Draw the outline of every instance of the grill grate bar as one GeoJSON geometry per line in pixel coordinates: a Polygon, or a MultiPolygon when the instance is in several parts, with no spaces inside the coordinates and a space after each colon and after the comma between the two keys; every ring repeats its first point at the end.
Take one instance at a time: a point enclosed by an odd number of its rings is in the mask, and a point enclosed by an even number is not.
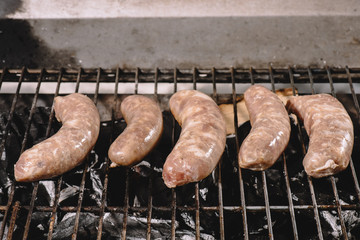
{"type": "MultiPolygon", "coordinates": [[[[351,75],[348,67],[346,66],[345,70],[348,77],[348,80],[352,96],[356,110],[357,116],[357,121],[360,122],[360,109],[357,97],[356,96],[353,84],[351,75]]],[[[358,179],[354,166],[352,158],[350,158],[350,166],[352,174],[354,180],[354,184],[358,199],[360,202],[360,189],[358,179]]]]}
{"type": "Polygon", "coordinates": [[[83,71],[82,67],[81,69],[80,67],[78,71],[76,83],[75,90],[74,92],[76,93],[80,92],[79,91],[80,82],[83,71]]]}
{"type": "Polygon", "coordinates": [[[200,215],[199,204],[200,206],[199,199],[199,182],[195,183],[195,214],[195,221],[196,239],[199,240],[200,240],[200,215]]]}
{"type": "MultiPolygon", "coordinates": [[[[2,156],[5,148],[5,145],[13,117],[15,109],[19,95],[20,89],[25,76],[26,71],[26,67],[23,67],[19,78],[15,96],[14,96],[11,107],[10,111],[5,128],[4,135],[3,139],[0,146],[0,156],[2,156]]],[[[10,189],[9,199],[8,200],[3,218],[3,220],[1,224],[0,233],[0,239],[4,239],[3,238],[6,222],[7,217],[9,213],[9,210],[13,200],[15,189],[15,184],[16,183],[12,182],[10,189]]],[[[2,74],[3,77],[6,74],[2,74]]]]}
{"type": "MultiPolygon", "coordinates": [[[[197,181],[195,184],[195,205],[196,210],[195,211],[195,223],[196,239],[199,240],[200,240],[200,213],[199,209],[200,205],[199,198],[199,184],[197,181]]],[[[197,88],[197,83],[198,73],[197,68],[193,68],[193,89],[196,90],[197,88]]]]}
{"type": "Polygon", "coordinates": [[[217,89],[216,86],[216,71],[214,67],[211,70],[211,76],[213,88],[213,97],[214,101],[218,103],[217,89]]]}
{"type": "Polygon", "coordinates": [[[134,93],[137,94],[138,94],[138,87],[139,81],[140,69],[138,68],[136,68],[135,77],[135,88],[134,93]]]}
{"type": "MultiPolygon", "coordinates": [[[[84,193],[85,187],[86,174],[88,170],[89,164],[89,154],[86,158],[85,164],[80,185],[79,196],[78,201],[74,227],[73,229],[72,240],[74,240],[77,238],[77,234],[79,227],[80,213],[83,200],[84,193]]],[[[94,97],[93,101],[96,106],[97,101],[99,86],[100,79],[101,75],[101,70],[102,69],[98,68],[97,73],[96,88],[94,97]]],[[[82,69],[80,68],[78,75],[75,92],[78,92],[80,84],[81,78],[82,69]]]]}
{"type": "Polygon", "coordinates": [[[123,223],[122,228],[121,239],[126,239],[127,223],[129,207],[129,168],[126,168],[126,179],[125,188],[124,205],[125,203],[124,210],[123,223]]]}
{"type": "MultiPolygon", "coordinates": [[[[148,189],[148,198],[147,217],[147,234],[146,236],[147,240],[150,240],[151,238],[151,224],[153,204],[152,190],[153,186],[153,174],[151,174],[149,178],[148,189]]],[[[159,73],[159,69],[157,68],[155,68],[154,75],[154,96],[157,102],[158,100],[159,102],[158,95],[158,85],[159,73]]]]}
{"type": "MultiPolygon", "coordinates": [[[[218,199],[219,205],[218,203],[219,212],[219,216],[220,234],[220,238],[221,240],[225,239],[225,235],[224,218],[224,208],[223,203],[222,184],[222,170],[221,164],[222,160],[221,158],[217,167],[218,175],[218,199]]],[[[213,97],[214,101],[218,104],[217,94],[216,85],[216,72],[215,68],[212,68],[211,72],[213,87],[213,97]]]]}
{"type": "Polygon", "coordinates": [[[148,202],[147,213],[148,211],[147,218],[147,234],[146,236],[147,240],[150,240],[151,238],[151,228],[152,210],[152,196],[153,182],[153,178],[151,175],[149,179],[148,190],[148,202]]]}
{"type": "Polygon", "coordinates": [[[222,182],[221,177],[222,173],[221,168],[221,161],[223,160],[220,160],[220,161],[217,168],[218,174],[218,200],[219,204],[218,208],[219,214],[220,234],[220,238],[221,240],[225,239],[225,235],[224,218],[224,208],[223,203],[222,186],[222,182]]]}
{"type": "MultiPolygon", "coordinates": [[[[249,239],[248,225],[247,221],[246,204],[245,197],[244,184],[242,174],[242,170],[238,165],[239,176],[240,192],[242,212],[243,227],[244,235],[244,239],[247,240],[249,239]]],[[[237,109],[236,97],[235,76],[234,70],[232,67],[230,70],[232,85],[232,97],[233,101],[234,117],[234,126],[236,130],[238,126],[237,109]]],[[[239,150],[239,137],[237,131],[235,131],[236,143],[236,156],[238,156],[239,150]]]]}
{"type": "MultiPolygon", "coordinates": [[[[298,235],[296,219],[295,215],[294,206],[292,198],[292,192],[291,190],[287,166],[286,157],[284,153],[282,155],[284,167],[284,174],[287,192],[287,195],[289,204],[289,208],[292,225],[294,237],[294,239],[298,239],[299,238],[298,235]]],[[[292,70],[290,66],[288,69],[289,73],[289,78],[293,80],[290,81],[294,82],[294,78],[292,70]]]]}
{"type": "Polygon", "coordinates": [[[20,209],[20,202],[18,201],[16,201],[13,207],[12,214],[9,226],[8,234],[7,239],[10,240],[12,239],[12,237],[15,227],[16,220],[18,213],[18,212],[20,209]]]}
{"type": "Polygon", "coordinates": [[[193,89],[196,90],[197,90],[197,86],[196,86],[198,74],[198,72],[197,68],[193,68],[193,89]]]}
{"type": "MultiPolygon", "coordinates": [[[[55,222],[56,216],[56,211],[58,207],[62,182],[62,174],[58,179],[57,183],[57,187],[55,191],[55,196],[52,210],[49,224],[49,228],[48,235],[47,239],[50,240],[52,239],[53,230],[55,222]]],[[[60,86],[64,71],[63,69],[60,69],[58,78],[57,83],[57,85],[55,93],[54,98],[57,97],[59,92],[60,86]]],[[[51,126],[53,122],[54,114],[54,107],[52,107],[51,112],[49,118],[49,123],[46,132],[46,136],[47,138],[50,134],[51,126]]]]}
{"type": "MultiPolygon", "coordinates": [[[[28,120],[28,123],[26,127],[26,130],[22,144],[22,147],[20,153],[21,155],[24,151],[26,146],[26,142],[27,142],[31,124],[35,110],[35,108],[37,101],[39,93],[40,86],[44,75],[44,70],[43,68],[38,79],[38,83],[33,101],[30,113],[28,120]]],[[[26,221],[23,237],[23,239],[27,239],[30,226],[31,219],[35,201],[38,189],[39,184],[38,180],[37,182],[35,182],[31,198],[30,205],[30,209],[29,209],[26,221]]]]}
{"type": "MultiPolygon", "coordinates": [[[[105,173],[103,187],[100,211],[99,216],[98,230],[97,239],[100,240],[102,236],[102,232],[104,215],[105,208],[107,196],[108,182],[109,170],[109,166],[110,162],[108,157],[106,157],[105,160],[105,165],[106,165],[105,169],[105,173]]],[[[112,107],[111,122],[112,130],[114,127],[116,105],[116,101],[118,94],[118,86],[120,69],[118,68],[116,69],[115,80],[115,87],[113,100],[112,107]]],[[[113,133],[115,131],[111,131],[110,141],[110,145],[112,143],[114,138],[113,133]]]]}
{"type": "MultiPolygon", "coordinates": [[[[341,213],[342,213],[341,206],[339,201],[339,197],[337,188],[335,178],[334,176],[330,176],[332,186],[335,198],[335,202],[337,206],[337,210],[339,219],[340,221],[343,238],[346,240],[348,239],[345,223],[341,213]]],[[[328,77],[331,90],[331,93],[333,97],[336,97],[335,91],[332,78],[330,69],[326,65],[326,69],[328,77]]]]}
{"type": "MultiPolygon", "coordinates": [[[[307,176],[311,197],[312,202],[313,204],[314,216],[316,223],[318,234],[318,236],[320,240],[324,239],[323,236],[320,219],[319,214],[318,207],[316,199],[315,192],[312,180],[310,176],[307,176]]],[[[296,126],[298,126],[298,130],[303,152],[303,156],[305,156],[306,152],[306,150],[304,142],[304,138],[302,134],[301,127],[301,123],[298,121],[300,123],[296,126]]],[[[312,94],[316,94],[315,93],[313,86],[313,79],[310,68],[308,70],[310,83],[311,89],[312,94]]],[[[297,96],[294,82],[294,78],[290,78],[290,81],[293,92],[293,96],[297,96]]]]}
{"type": "MultiPolygon", "coordinates": [[[[269,237],[270,239],[274,239],[273,233],[271,216],[269,199],[268,192],[266,177],[266,175],[265,171],[262,171],[261,174],[262,175],[263,189],[265,203],[266,209],[266,216],[268,225],[269,237]]],[[[271,66],[269,68],[269,75],[271,82],[272,90],[275,94],[275,86],[274,81],[273,70],[271,66]]]]}
{"type": "MultiPolygon", "coordinates": [[[[80,207],[82,212],[99,213],[101,207],[96,206],[88,206],[84,207],[80,207]]],[[[125,207],[109,206],[105,206],[105,211],[110,212],[125,213],[125,207]]],[[[252,212],[263,212],[266,210],[266,206],[246,206],[247,211],[252,212]]],[[[271,211],[289,211],[289,205],[281,205],[277,206],[271,205],[270,208],[271,211]]],[[[164,212],[171,212],[173,207],[169,206],[153,206],[153,210],[164,212]]],[[[347,210],[360,210],[360,206],[356,204],[347,204],[345,205],[341,205],[342,209],[347,210]]],[[[41,212],[52,212],[53,207],[43,206],[34,206],[34,210],[41,212]]],[[[77,212],[77,206],[65,206],[57,208],[61,211],[66,212],[77,212]]],[[[129,211],[143,213],[148,211],[148,206],[144,207],[129,207],[128,209],[129,211]]],[[[240,206],[224,206],[224,211],[239,212],[244,209],[240,206]]],[[[177,206],[177,210],[181,212],[191,211],[195,211],[197,207],[189,206],[177,206]]],[[[318,209],[328,211],[337,209],[336,205],[331,204],[329,205],[318,205],[318,209]]],[[[294,205],[294,210],[313,210],[313,205],[294,205]]],[[[210,206],[208,207],[200,207],[201,211],[208,212],[220,211],[218,206],[210,206]]],[[[27,210],[30,209],[30,206],[25,206],[25,205],[20,208],[27,210]]],[[[6,209],[3,206],[0,210],[6,209]]]]}
{"type": "MultiPolygon", "coordinates": [[[[177,209],[176,202],[176,192],[175,188],[172,188],[171,191],[172,191],[171,210],[171,239],[174,240],[175,240],[176,226],[176,207],[177,209]]],[[[174,116],[172,119],[172,147],[174,147],[175,143],[175,130],[176,122],[174,116]]],[[[178,74],[178,70],[179,69],[175,68],[174,73],[174,94],[177,90],[177,84],[178,74]]]]}
{"type": "Polygon", "coordinates": [[[76,209],[77,209],[76,212],[75,220],[72,237],[72,240],[74,240],[77,238],[77,234],[79,226],[80,215],[83,198],[84,193],[85,181],[86,173],[88,169],[88,159],[87,157],[83,171],[82,179],[81,181],[79,194],[78,203],[76,209]]]}

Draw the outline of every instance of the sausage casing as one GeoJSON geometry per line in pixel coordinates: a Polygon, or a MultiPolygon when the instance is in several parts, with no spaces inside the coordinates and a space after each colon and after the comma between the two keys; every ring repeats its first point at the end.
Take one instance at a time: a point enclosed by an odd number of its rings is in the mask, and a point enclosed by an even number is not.
{"type": "Polygon", "coordinates": [[[163,178],[166,185],[170,188],[186,184],[186,183],[199,181],[209,175],[216,166],[224,150],[226,141],[226,130],[225,121],[217,104],[207,95],[195,90],[183,90],[174,94],[170,99],[170,110],[182,128],[180,136],[172,151],[167,158],[163,168],[163,178]]]}
{"type": "Polygon", "coordinates": [[[244,97],[246,106],[248,110],[251,124],[252,127],[250,132],[243,142],[240,149],[238,158],[240,167],[255,170],[263,170],[269,168],[274,164],[286,147],[289,141],[291,128],[288,114],[282,101],[273,92],[262,86],[258,85],[254,85],[245,91],[244,97]]]}
{"type": "Polygon", "coordinates": [[[303,162],[304,168],[308,175],[317,178],[323,177],[335,174],[340,171],[345,169],[349,163],[353,147],[354,140],[353,125],[351,119],[342,104],[335,98],[327,94],[318,94],[316,95],[300,96],[292,97],[287,103],[287,107],[290,112],[294,112],[304,123],[305,128],[309,137],[309,145],[307,153],[304,158],[303,162]]]}
{"type": "Polygon", "coordinates": [[[100,119],[98,111],[93,102],[86,96],[78,93],[74,93],[63,97],[59,96],[54,99],[54,110],[58,121],[62,122],[62,126],[56,134],[49,138],[35,145],[31,148],[23,152],[15,165],[15,179],[18,181],[34,181],[54,177],[62,174],[81,164],[95,144],[99,135],[100,123],[100,119]]]}
{"type": "Polygon", "coordinates": [[[151,151],[159,140],[161,136],[163,128],[163,121],[161,109],[155,101],[147,97],[139,95],[131,95],[124,99],[121,104],[121,111],[126,122],[127,126],[123,132],[116,139],[109,148],[108,155],[112,163],[111,167],[122,166],[129,166],[139,162],[151,151]]]}

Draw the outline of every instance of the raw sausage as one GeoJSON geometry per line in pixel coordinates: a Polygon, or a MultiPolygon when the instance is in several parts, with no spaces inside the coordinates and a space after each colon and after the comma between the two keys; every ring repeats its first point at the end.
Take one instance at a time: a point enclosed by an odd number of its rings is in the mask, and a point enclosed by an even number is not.
{"type": "Polygon", "coordinates": [[[100,119],[98,111],[93,102],[86,96],[78,93],[74,93],[63,97],[59,96],[54,99],[54,109],[57,120],[63,124],[59,131],[51,137],[23,152],[15,165],[15,180],[24,182],[33,181],[54,177],[62,174],[81,164],[95,144],[98,137],[100,126],[100,119]]]}
{"type": "Polygon", "coordinates": [[[305,128],[309,137],[309,145],[307,153],[304,158],[303,163],[306,173],[311,176],[317,178],[323,177],[335,174],[340,171],[345,169],[349,163],[353,147],[354,140],[353,125],[351,119],[341,103],[335,98],[327,94],[318,94],[316,95],[300,96],[292,97],[287,103],[287,107],[290,112],[294,112],[304,123],[305,128]]]}
{"type": "Polygon", "coordinates": [[[175,118],[178,122],[182,129],[179,139],[171,152],[167,158],[163,168],[163,178],[166,185],[170,188],[186,184],[186,183],[199,181],[208,176],[216,166],[221,157],[225,147],[226,137],[226,130],[225,121],[217,104],[207,95],[195,90],[183,90],[174,94],[169,101],[170,109],[175,118]]]}
{"type": "Polygon", "coordinates": [[[291,128],[288,114],[282,101],[273,92],[262,86],[258,85],[254,85],[245,91],[244,96],[245,102],[249,115],[252,128],[249,134],[243,142],[240,149],[238,158],[240,167],[258,171],[267,169],[273,165],[285,149],[289,141],[291,128]]]}
{"type": "Polygon", "coordinates": [[[112,162],[111,167],[122,166],[129,166],[139,162],[151,151],[159,140],[161,136],[163,128],[163,122],[162,113],[158,104],[153,100],[147,97],[139,95],[132,95],[125,98],[121,104],[121,111],[125,120],[128,124],[125,129],[112,144],[109,149],[108,154],[109,157],[112,162]]]}

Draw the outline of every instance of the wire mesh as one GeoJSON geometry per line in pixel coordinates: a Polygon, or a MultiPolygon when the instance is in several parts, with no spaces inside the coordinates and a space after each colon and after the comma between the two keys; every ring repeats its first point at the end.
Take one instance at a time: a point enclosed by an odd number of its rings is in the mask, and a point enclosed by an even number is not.
{"type": "MultiPolygon", "coordinates": [[[[90,182],[88,174],[93,165],[93,157],[89,156],[85,164],[74,171],[81,171],[81,175],[76,204],[68,204],[61,199],[66,185],[63,176],[53,179],[55,187],[53,202],[47,205],[37,200],[39,196],[39,182],[31,184],[16,183],[11,172],[8,173],[11,181],[3,186],[7,193],[1,202],[0,211],[3,215],[0,231],[0,239],[17,239],[20,233],[22,239],[28,239],[33,236],[32,230],[38,222],[34,216],[38,213],[49,213],[45,216],[47,227],[43,231],[43,239],[54,239],[54,231],[59,225],[58,218],[70,213],[75,214],[71,239],[82,239],[82,223],[83,213],[92,213],[96,217],[96,233],[94,239],[103,239],[107,214],[121,213],[121,230],[118,237],[124,239],[129,236],[133,217],[145,216],[143,238],[152,239],[157,227],[155,220],[159,218],[167,219],[168,238],[175,239],[183,233],[184,216],[191,216],[195,224],[188,224],[187,228],[196,239],[205,238],[203,234],[213,235],[217,239],[236,239],[240,237],[246,239],[258,236],[275,239],[282,233],[276,224],[277,214],[283,214],[288,219],[291,233],[295,239],[300,239],[307,235],[301,231],[303,213],[311,212],[314,236],[320,239],[328,238],[327,225],[323,218],[329,211],[336,212],[336,223],[343,238],[348,239],[350,230],[346,217],[347,211],[360,211],[360,190],[357,172],[360,166],[352,158],[348,171],[355,200],[347,204],[343,199],[343,184],[338,183],[340,176],[329,177],[324,180],[316,180],[306,176],[302,186],[309,194],[308,199],[298,199],[292,167],[291,157],[286,151],[280,159],[281,180],[284,184],[284,195],[281,203],[277,204],[271,191],[272,187],[271,170],[261,172],[258,186],[262,202],[253,199],[249,191],[251,171],[236,168],[237,182],[234,186],[228,186],[226,167],[228,159],[224,156],[213,174],[216,188],[215,200],[209,203],[202,197],[205,181],[191,185],[189,193],[193,196],[191,202],[184,201],[184,188],[166,190],[170,197],[160,203],[157,195],[159,186],[155,175],[151,173],[146,182],[145,200],[139,204],[134,203],[135,192],[133,183],[134,168],[124,168],[124,182],[120,190],[122,198],[113,199],[112,181],[112,171],[109,167],[109,160],[106,156],[101,193],[98,197],[99,204],[92,204],[87,198],[90,182]],[[263,216],[266,228],[260,233],[253,230],[255,216],[263,216]],[[319,186],[325,185],[330,189],[333,195],[331,200],[323,200],[319,186]],[[211,232],[205,226],[212,218],[216,219],[216,229],[211,232]],[[19,197],[25,187],[31,194],[26,200],[19,197]],[[234,191],[234,199],[229,199],[228,189],[234,191]]],[[[274,91],[280,88],[289,87],[293,89],[293,94],[313,94],[324,90],[336,97],[343,95],[349,95],[355,108],[355,125],[359,123],[360,110],[357,93],[360,89],[360,68],[293,68],[275,69],[271,67],[267,69],[215,69],[176,69],[81,69],[2,69],[0,77],[0,90],[15,82],[14,92],[4,93],[9,100],[9,105],[3,113],[6,120],[1,138],[0,155],[3,156],[15,121],[14,117],[19,108],[19,103],[29,93],[22,93],[24,84],[36,83],[31,103],[27,102],[29,110],[23,134],[20,153],[30,147],[28,143],[33,126],[33,118],[39,102],[49,95],[50,99],[47,107],[51,109],[46,122],[45,139],[54,133],[54,112],[52,108],[54,96],[65,94],[61,88],[70,82],[74,84],[73,92],[83,92],[83,86],[94,83],[93,100],[99,106],[104,104],[103,97],[108,94],[102,87],[113,83],[111,104],[110,133],[106,144],[107,148],[115,137],[115,126],[118,122],[118,100],[127,94],[119,94],[130,82],[129,94],[141,94],[143,84],[153,83],[152,94],[161,104],[167,104],[164,89],[170,95],[180,89],[195,89],[209,93],[219,105],[224,103],[225,99],[233,106],[235,129],[239,128],[237,103],[249,84],[262,84],[274,91]],[[50,94],[43,93],[42,85],[49,82],[55,84],[54,92],[50,94]]],[[[302,154],[306,154],[307,140],[303,135],[302,124],[297,127],[302,154]]],[[[241,142],[241,136],[235,131],[234,146],[231,150],[232,156],[237,156],[241,142]]],[[[175,144],[178,136],[179,128],[172,117],[171,146],[175,144]]],[[[359,155],[355,148],[353,158],[359,155]]],[[[237,164],[235,157],[230,158],[237,164]]]]}

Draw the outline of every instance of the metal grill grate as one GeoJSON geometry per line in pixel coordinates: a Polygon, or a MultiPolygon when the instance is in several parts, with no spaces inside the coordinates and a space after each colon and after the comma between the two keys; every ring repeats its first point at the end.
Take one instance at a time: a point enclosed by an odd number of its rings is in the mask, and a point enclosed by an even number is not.
{"type": "MultiPolygon", "coordinates": [[[[238,125],[236,101],[251,84],[264,84],[274,91],[280,88],[291,87],[295,96],[296,88],[299,94],[314,94],[318,92],[328,92],[343,102],[352,117],[355,131],[359,130],[359,119],[360,111],[357,94],[360,90],[360,68],[296,68],[270,69],[173,69],[99,69],[58,70],[4,69],[0,71],[0,91],[3,97],[1,110],[3,125],[0,148],[1,166],[0,179],[1,183],[0,208],[1,218],[0,239],[60,239],[59,235],[54,236],[55,229],[59,228],[67,213],[75,213],[70,225],[71,235],[63,238],[79,239],[84,238],[83,232],[89,232],[85,239],[127,239],[134,227],[130,221],[135,218],[143,218],[143,228],[136,225],[142,238],[153,239],[155,230],[164,238],[178,239],[183,232],[198,239],[212,236],[216,239],[263,239],[288,239],[291,235],[295,239],[305,239],[314,238],[323,239],[336,236],[348,239],[360,233],[360,190],[358,177],[359,167],[359,134],[355,133],[355,146],[349,168],[336,176],[320,179],[314,179],[305,175],[301,163],[308,141],[302,125],[293,126],[292,134],[298,142],[299,153],[290,148],[282,154],[281,161],[269,170],[257,172],[236,168],[238,151],[244,134],[238,130],[233,138],[227,138],[227,150],[212,176],[201,182],[171,190],[162,188],[153,166],[149,175],[137,175],[135,168],[109,169],[109,160],[105,154],[117,132],[121,131],[118,106],[120,98],[129,94],[150,94],[165,106],[170,95],[183,88],[196,89],[210,94],[217,103],[233,103],[235,130],[238,125]],[[82,92],[92,96],[94,103],[100,107],[108,103],[109,121],[101,127],[108,130],[87,159],[86,163],[71,172],[52,180],[54,186],[52,200],[44,203],[42,186],[39,182],[31,183],[15,183],[11,171],[13,162],[6,148],[13,142],[12,136],[20,108],[24,105],[26,109],[23,128],[20,132],[21,144],[16,156],[36,142],[53,134],[59,127],[54,118],[52,103],[55,96],[71,92],[82,92]],[[35,116],[42,105],[50,111],[43,121],[46,131],[33,136],[35,116]],[[118,237],[108,233],[105,226],[105,215],[119,213],[118,237]],[[100,192],[92,192],[91,168],[101,165],[100,192]],[[68,180],[78,186],[72,201],[63,200],[64,189],[69,185],[68,180]],[[83,213],[91,213],[95,220],[96,235],[91,235],[91,226],[86,226],[83,213]],[[165,220],[161,232],[156,225],[155,219],[165,220]],[[142,185],[134,185],[133,181],[140,177],[142,185]],[[349,220],[349,214],[353,216],[358,220],[349,220]]],[[[180,129],[169,113],[168,129],[171,145],[168,152],[177,140],[180,129]]]]}

